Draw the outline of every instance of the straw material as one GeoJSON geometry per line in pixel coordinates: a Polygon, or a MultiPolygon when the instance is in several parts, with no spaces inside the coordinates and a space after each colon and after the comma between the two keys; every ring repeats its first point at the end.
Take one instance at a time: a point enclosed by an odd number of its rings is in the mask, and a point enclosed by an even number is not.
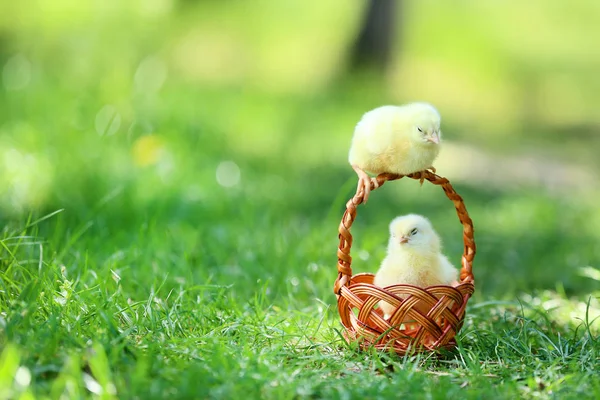
{"type": "Polygon", "coordinates": [[[339,226],[338,270],[339,274],[333,289],[338,299],[338,310],[345,329],[344,337],[349,341],[358,341],[362,348],[392,349],[401,356],[409,352],[433,351],[442,348],[452,348],[455,344],[454,337],[461,328],[467,303],[474,290],[474,280],[472,270],[472,264],[476,249],[473,234],[473,225],[462,199],[454,190],[448,180],[430,171],[423,171],[407,175],[379,174],[371,183],[371,191],[381,187],[386,181],[397,180],[405,176],[422,182],[426,180],[442,187],[447,197],[454,203],[458,217],[463,227],[463,235],[464,249],[459,283],[456,287],[440,285],[424,288],[400,284],[381,288],[373,285],[374,275],[369,273],[363,273],[352,276],[350,252],[353,240],[350,229],[356,217],[357,206],[363,202],[363,193],[358,193],[346,203],[346,209],[339,226]],[[383,314],[379,308],[375,308],[381,300],[395,306],[396,310],[387,321],[383,318],[383,314]]]}

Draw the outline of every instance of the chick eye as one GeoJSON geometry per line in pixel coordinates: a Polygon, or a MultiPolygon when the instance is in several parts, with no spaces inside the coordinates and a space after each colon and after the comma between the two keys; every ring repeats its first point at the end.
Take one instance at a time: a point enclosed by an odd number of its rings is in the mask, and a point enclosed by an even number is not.
{"type": "Polygon", "coordinates": [[[415,228],[411,231],[411,235],[415,235],[418,231],[418,230],[419,229],[415,228]]]}
{"type": "Polygon", "coordinates": [[[418,131],[422,133],[423,133],[423,130],[419,127],[417,127],[418,131]]]}

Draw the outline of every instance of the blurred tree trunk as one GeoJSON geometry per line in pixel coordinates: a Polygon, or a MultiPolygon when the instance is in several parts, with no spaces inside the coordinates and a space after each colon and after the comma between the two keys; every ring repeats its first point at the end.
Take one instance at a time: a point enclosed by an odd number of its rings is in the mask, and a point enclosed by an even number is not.
{"type": "Polygon", "coordinates": [[[402,0],[369,0],[366,13],[363,21],[361,29],[352,47],[350,62],[350,70],[361,69],[365,67],[374,68],[381,71],[385,70],[391,60],[392,56],[395,33],[398,20],[398,14],[397,10],[402,7],[402,0]]]}

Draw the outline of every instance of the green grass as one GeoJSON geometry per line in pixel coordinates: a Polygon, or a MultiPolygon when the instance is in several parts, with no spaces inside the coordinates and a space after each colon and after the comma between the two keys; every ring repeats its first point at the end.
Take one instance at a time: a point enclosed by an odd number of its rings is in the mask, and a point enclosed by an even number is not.
{"type": "MultiPolygon", "coordinates": [[[[345,127],[363,105],[358,97],[334,93],[320,100],[284,99],[253,93],[240,97],[223,89],[198,95],[188,88],[171,84],[150,110],[138,109],[136,120],[123,115],[120,127],[114,136],[99,136],[94,129],[95,114],[103,105],[90,99],[70,108],[66,94],[53,110],[27,112],[23,102],[34,104],[54,89],[31,90],[28,98],[7,97],[8,105],[22,110],[4,126],[4,153],[20,162],[5,174],[0,259],[0,378],[1,396],[15,398],[73,398],[93,396],[127,398],[228,398],[238,395],[255,398],[388,398],[402,395],[438,398],[511,398],[517,397],[596,398],[600,395],[598,320],[598,280],[582,275],[581,267],[598,267],[599,213],[591,198],[550,195],[535,187],[501,191],[455,181],[475,223],[478,252],[475,262],[476,289],[456,351],[440,358],[429,355],[403,357],[359,352],[342,342],[332,286],[336,275],[337,225],[355,184],[352,171],[344,165],[345,127]],[[227,188],[217,183],[215,171],[222,160],[234,160],[241,170],[239,184],[227,188]],[[219,107],[213,106],[198,112],[195,104],[227,104],[235,111],[233,124],[219,107]],[[339,134],[323,137],[322,128],[312,117],[322,112],[324,124],[339,134]],[[45,114],[84,121],[81,127],[54,121],[45,114]],[[332,157],[315,156],[326,152],[320,143],[332,147],[332,157]],[[251,142],[256,137],[256,147],[241,146],[235,140],[251,142]],[[262,129],[275,133],[263,144],[262,129]],[[141,117],[153,130],[142,130],[141,117]],[[29,191],[18,192],[21,183],[29,191]]],[[[416,211],[431,217],[443,238],[447,252],[458,265],[462,248],[460,228],[452,206],[439,188],[405,180],[387,184],[362,208],[353,227],[355,271],[374,271],[383,255],[388,221],[396,215],[416,211]]]]}
{"type": "MultiPolygon", "coordinates": [[[[600,346],[589,320],[564,319],[543,304],[554,301],[555,307],[569,310],[573,306],[560,296],[544,293],[538,301],[472,301],[456,351],[439,357],[428,355],[400,357],[372,352],[360,353],[340,339],[333,294],[329,292],[334,275],[333,263],[325,264],[325,249],[303,248],[299,230],[271,223],[263,244],[256,246],[252,257],[237,238],[236,244],[212,242],[201,227],[195,251],[185,248],[185,237],[177,237],[156,223],[127,231],[131,237],[125,240],[100,234],[93,225],[83,232],[87,224],[71,230],[61,214],[33,226],[32,231],[49,226],[53,236],[46,240],[27,235],[26,231],[5,231],[2,241],[2,348],[0,382],[3,396],[16,398],[53,397],[77,398],[102,393],[101,397],[138,398],[228,398],[239,395],[249,398],[387,398],[401,395],[440,398],[512,398],[517,397],[596,398],[600,392],[597,370],[600,346]],[[277,249],[279,241],[291,243],[277,249]],[[290,244],[299,241],[300,251],[290,244]]],[[[307,242],[317,235],[308,232],[307,242]]]]}
{"type": "MultiPolygon", "coordinates": [[[[475,260],[476,290],[454,353],[400,357],[359,351],[343,342],[332,287],[336,274],[337,224],[354,186],[353,172],[340,161],[309,157],[313,149],[296,147],[295,152],[264,147],[255,149],[256,154],[230,144],[233,134],[218,113],[197,116],[193,108],[171,102],[171,95],[189,99],[187,103],[198,104],[193,91],[173,86],[148,116],[163,149],[153,164],[141,167],[132,151],[144,133],[127,134],[127,120],[115,136],[97,136],[91,123],[81,129],[46,126],[32,113],[28,130],[47,133],[53,140],[30,142],[28,151],[51,160],[52,174],[35,212],[40,221],[23,211],[4,214],[0,258],[1,396],[16,398],[73,398],[93,396],[127,398],[233,398],[387,398],[401,396],[440,398],[513,398],[517,397],[598,398],[600,383],[596,373],[599,358],[597,281],[581,274],[579,268],[598,261],[597,211],[580,198],[552,197],[535,188],[500,192],[456,182],[475,223],[478,252],[475,260]],[[241,182],[230,188],[217,185],[214,172],[222,159],[235,160],[241,171],[241,182]],[[172,162],[171,170],[161,170],[166,162],[172,162]],[[296,162],[305,153],[308,163],[296,162]]],[[[460,228],[452,207],[439,188],[405,181],[389,183],[374,194],[368,206],[360,208],[354,231],[355,271],[374,271],[383,255],[388,221],[395,215],[417,210],[433,219],[451,257],[458,261],[462,247],[460,228]]],[[[301,99],[278,104],[297,116],[280,123],[289,136],[304,129],[316,141],[320,129],[296,125],[318,111],[301,99]]],[[[249,132],[278,123],[267,113],[279,99],[252,95],[256,115],[268,116],[260,122],[247,121],[249,132]]],[[[240,107],[248,100],[228,98],[225,91],[212,93],[215,99],[240,107]]],[[[12,145],[27,148],[27,137],[11,135],[12,145]]],[[[91,111],[81,119],[92,121],[97,107],[84,103],[91,111]]],[[[344,116],[360,104],[354,106],[335,110],[344,116]]]]}
{"type": "MultiPolygon", "coordinates": [[[[539,45],[532,34],[514,41],[505,28],[509,12],[463,2],[432,15],[433,4],[412,2],[409,23],[419,34],[406,36],[404,65],[383,82],[369,74],[346,77],[336,75],[359,8],[346,8],[342,14],[279,5],[256,20],[248,17],[245,3],[225,8],[215,3],[178,3],[173,11],[140,8],[128,2],[108,9],[61,1],[39,3],[57,12],[25,13],[17,3],[0,16],[0,327],[0,399],[61,398],[322,398],[326,399],[381,398],[600,398],[600,265],[598,189],[553,188],[551,172],[536,180],[550,182],[546,186],[519,182],[509,188],[497,185],[507,164],[488,171],[490,186],[440,168],[464,199],[475,225],[477,252],[474,264],[476,287],[456,349],[450,353],[399,356],[359,350],[343,341],[333,288],[336,275],[337,227],[357,177],[345,162],[350,133],[360,114],[375,106],[421,96],[441,105],[446,141],[500,156],[536,156],[556,163],[558,175],[569,175],[559,166],[574,163],[596,177],[595,101],[595,57],[587,58],[589,37],[574,18],[568,30],[578,47],[539,45]],[[295,26],[273,16],[283,12],[301,15],[295,26]],[[321,60],[313,70],[289,60],[321,60]],[[537,102],[535,107],[514,107],[514,100],[537,102]],[[315,56],[312,35],[324,43],[315,56]],[[548,96],[559,90],[582,96],[548,96]],[[562,80],[552,85],[557,64],[562,80]],[[191,42],[207,53],[187,50],[191,42]],[[327,14],[340,20],[334,30],[327,14]],[[541,54],[547,62],[535,64],[541,54]]],[[[429,217],[442,237],[446,253],[458,265],[463,247],[461,229],[452,206],[440,188],[405,180],[385,184],[359,211],[353,229],[353,270],[375,272],[384,254],[388,223],[394,216],[416,211],[429,217]]],[[[542,26],[563,38],[548,15],[543,25],[524,25],[514,35],[542,26]]],[[[591,15],[595,3],[588,1],[572,14],[591,15]]],[[[457,164],[471,161],[457,150],[457,164]]]]}

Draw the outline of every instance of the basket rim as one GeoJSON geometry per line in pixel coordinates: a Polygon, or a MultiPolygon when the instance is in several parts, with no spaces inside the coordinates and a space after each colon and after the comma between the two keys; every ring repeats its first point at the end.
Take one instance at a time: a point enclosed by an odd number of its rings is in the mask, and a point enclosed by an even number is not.
{"type": "MultiPolygon", "coordinates": [[[[463,238],[464,248],[462,258],[459,285],[466,283],[474,284],[474,278],[472,268],[473,261],[476,251],[473,224],[462,198],[454,189],[447,178],[442,177],[431,171],[427,170],[404,175],[387,173],[380,174],[371,180],[371,191],[383,186],[385,182],[400,179],[407,177],[421,182],[425,180],[437,186],[441,186],[445,194],[454,204],[459,220],[463,226],[463,238]]],[[[334,293],[339,296],[342,287],[349,285],[352,278],[366,273],[362,273],[352,276],[352,258],[350,254],[353,238],[350,230],[357,213],[357,206],[364,202],[364,193],[360,190],[346,204],[346,209],[342,217],[338,230],[339,245],[337,253],[338,257],[337,269],[338,275],[334,285],[334,293]]]]}

